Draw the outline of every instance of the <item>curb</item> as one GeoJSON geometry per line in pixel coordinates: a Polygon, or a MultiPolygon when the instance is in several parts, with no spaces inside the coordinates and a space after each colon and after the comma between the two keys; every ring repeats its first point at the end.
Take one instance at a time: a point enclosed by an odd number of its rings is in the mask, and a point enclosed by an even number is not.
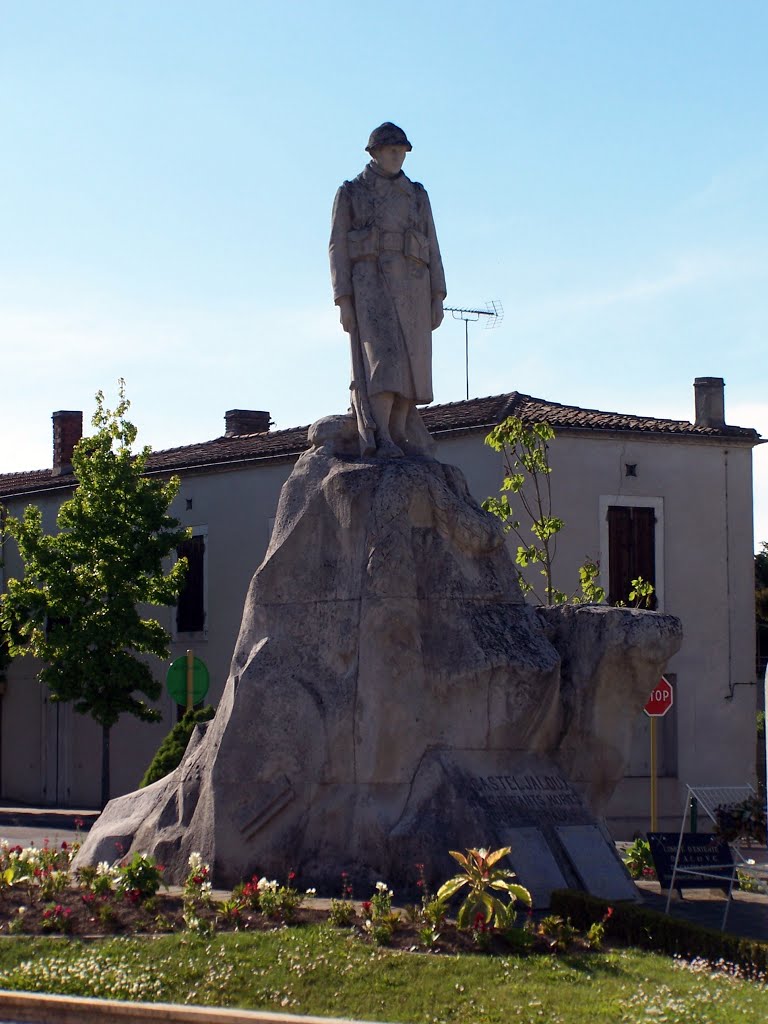
{"type": "Polygon", "coordinates": [[[376,1024],[372,1022],[355,1021],[347,1018],[334,1018],[207,1007],[197,1007],[158,1003],[141,1003],[50,995],[26,992],[0,991],[0,1015],[7,1019],[28,1024],[139,1024],[146,1022],[161,1022],[165,1024],[376,1024]]]}

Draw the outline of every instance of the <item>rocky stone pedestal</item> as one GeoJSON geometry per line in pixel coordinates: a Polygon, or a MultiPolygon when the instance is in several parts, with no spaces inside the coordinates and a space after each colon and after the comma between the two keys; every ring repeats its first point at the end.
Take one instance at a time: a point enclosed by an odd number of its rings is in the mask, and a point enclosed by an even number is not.
{"type": "Polygon", "coordinates": [[[113,859],[116,841],[127,850],[153,852],[176,882],[184,876],[189,853],[198,851],[212,864],[217,885],[230,885],[256,872],[281,879],[293,868],[304,883],[336,893],[341,872],[347,870],[360,891],[379,878],[401,888],[414,880],[414,861],[424,862],[437,882],[452,870],[448,849],[511,844],[519,876],[542,900],[561,883],[600,890],[585,867],[599,855],[626,882],[605,831],[595,816],[623,774],[632,711],[640,708],[680,640],[680,625],[672,616],[589,606],[538,611],[524,604],[498,522],[476,506],[458,469],[425,458],[365,460],[338,453],[315,429],[315,447],[300,458],[281,495],[272,541],[250,587],[228,683],[214,720],[196,733],[181,767],[149,788],[111,801],[79,853],[79,863],[113,859]]]}

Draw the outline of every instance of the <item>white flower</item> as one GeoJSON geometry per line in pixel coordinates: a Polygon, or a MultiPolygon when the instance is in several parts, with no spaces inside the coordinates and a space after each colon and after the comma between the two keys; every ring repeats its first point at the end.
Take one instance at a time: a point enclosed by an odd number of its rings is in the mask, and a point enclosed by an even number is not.
{"type": "Polygon", "coordinates": [[[96,871],[97,876],[108,876],[112,874],[111,866],[108,862],[102,861],[97,864],[96,871]]]}
{"type": "Polygon", "coordinates": [[[189,857],[188,864],[190,871],[196,873],[202,870],[203,866],[202,855],[198,852],[192,852],[189,857]]]}
{"type": "Polygon", "coordinates": [[[316,888],[308,888],[306,891],[306,895],[313,897],[316,895],[316,888]]]}

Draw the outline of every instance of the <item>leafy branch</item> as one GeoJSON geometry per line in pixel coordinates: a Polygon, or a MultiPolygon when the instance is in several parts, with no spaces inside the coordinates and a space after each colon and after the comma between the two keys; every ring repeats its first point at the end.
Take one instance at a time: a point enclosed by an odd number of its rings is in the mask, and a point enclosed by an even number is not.
{"type": "Polygon", "coordinates": [[[565,524],[563,519],[552,514],[551,466],[549,462],[549,443],[556,435],[548,422],[526,423],[518,417],[509,417],[490,432],[484,442],[503,455],[504,475],[498,497],[489,497],[482,504],[483,508],[501,520],[505,532],[512,532],[519,542],[515,558],[520,586],[523,592],[532,595],[540,604],[585,603],[599,603],[605,599],[605,591],[597,582],[600,570],[598,561],[588,558],[579,569],[579,590],[570,595],[554,586],[552,565],[556,554],[558,536],[565,524]],[[533,565],[541,565],[540,573],[544,578],[543,597],[521,571],[533,565]],[[510,492],[515,496],[526,525],[522,524],[509,499],[510,492]]]}

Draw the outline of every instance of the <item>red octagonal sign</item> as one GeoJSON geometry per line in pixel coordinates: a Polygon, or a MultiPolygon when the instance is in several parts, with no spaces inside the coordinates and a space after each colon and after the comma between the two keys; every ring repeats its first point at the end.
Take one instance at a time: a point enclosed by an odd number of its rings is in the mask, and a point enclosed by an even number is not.
{"type": "Polygon", "coordinates": [[[653,690],[644,708],[645,713],[651,717],[660,717],[665,715],[670,709],[673,703],[673,690],[671,684],[663,675],[659,681],[658,685],[653,690]]]}

